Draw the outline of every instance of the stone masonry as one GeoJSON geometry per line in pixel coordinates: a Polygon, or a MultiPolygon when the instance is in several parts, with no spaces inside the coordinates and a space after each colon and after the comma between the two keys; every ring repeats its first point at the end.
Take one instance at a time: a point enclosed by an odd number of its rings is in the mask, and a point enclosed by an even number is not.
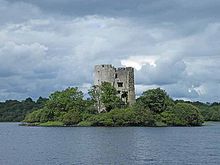
{"type": "Polygon", "coordinates": [[[104,64],[106,65],[97,65],[95,66],[94,79],[94,85],[100,86],[102,82],[108,82],[112,84],[116,89],[118,93],[118,97],[120,97],[126,104],[131,105],[135,102],[135,96],[134,77],[134,68],[130,67],[124,67],[116,68],[111,65],[107,64],[109,65],[104,64]]]}

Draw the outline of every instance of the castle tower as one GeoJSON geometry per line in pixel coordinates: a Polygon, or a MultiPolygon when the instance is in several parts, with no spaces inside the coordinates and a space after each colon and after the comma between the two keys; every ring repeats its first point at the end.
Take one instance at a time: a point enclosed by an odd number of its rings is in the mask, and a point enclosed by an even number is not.
{"type": "Polygon", "coordinates": [[[118,92],[118,96],[126,103],[130,105],[134,103],[135,101],[135,96],[134,77],[134,68],[130,67],[115,68],[111,65],[97,65],[95,66],[94,81],[94,85],[98,85],[98,86],[102,84],[102,82],[108,82],[112,84],[116,89],[118,92]]]}

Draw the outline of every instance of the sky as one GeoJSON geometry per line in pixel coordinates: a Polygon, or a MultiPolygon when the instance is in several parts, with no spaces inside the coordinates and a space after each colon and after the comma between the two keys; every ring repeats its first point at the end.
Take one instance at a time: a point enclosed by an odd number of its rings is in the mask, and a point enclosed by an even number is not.
{"type": "Polygon", "coordinates": [[[191,1],[181,0],[92,0],[0,0],[0,101],[11,99],[24,99],[28,97],[35,99],[40,96],[47,97],[54,91],[77,86],[85,93],[93,83],[93,75],[94,65],[101,64],[111,64],[116,67],[131,66],[135,68],[135,83],[136,93],[139,97],[143,91],[159,87],[165,90],[172,98],[195,101],[210,102],[220,101],[220,0],[195,0],[191,1]]]}

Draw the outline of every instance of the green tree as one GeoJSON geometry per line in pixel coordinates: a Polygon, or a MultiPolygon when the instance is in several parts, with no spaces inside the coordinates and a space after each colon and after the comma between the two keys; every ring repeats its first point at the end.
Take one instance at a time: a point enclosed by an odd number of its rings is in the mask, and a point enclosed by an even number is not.
{"type": "Polygon", "coordinates": [[[211,115],[210,120],[213,121],[220,121],[220,106],[218,105],[213,104],[209,109],[209,110],[211,113],[211,115]]]}
{"type": "Polygon", "coordinates": [[[36,103],[38,108],[43,108],[46,103],[48,99],[46,98],[42,98],[41,96],[37,99],[36,103]]]}
{"type": "Polygon", "coordinates": [[[81,111],[85,108],[85,106],[83,98],[83,93],[76,88],[77,87],[73,88],[74,87],[70,88],[70,87],[62,91],[57,91],[53,93],[49,96],[49,100],[46,102],[46,106],[48,109],[62,111],[66,112],[72,109],[75,109],[81,111]]]}
{"type": "Polygon", "coordinates": [[[94,86],[90,89],[89,93],[92,99],[93,100],[98,111],[100,112],[102,107],[104,106],[105,110],[108,112],[113,109],[119,107],[121,107],[122,102],[120,98],[117,95],[117,91],[114,86],[111,85],[111,83],[105,82],[104,82],[100,85],[102,86],[94,86]]]}
{"type": "Polygon", "coordinates": [[[37,110],[27,114],[25,117],[24,121],[30,123],[40,122],[41,116],[42,111],[43,113],[43,109],[38,109],[40,110],[37,110]]]}
{"type": "Polygon", "coordinates": [[[54,111],[46,108],[43,108],[40,115],[40,122],[42,122],[53,121],[54,119],[54,111]]]}
{"type": "Polygon", "coordinates": [[[44,108],[37,110],[34,111],[26,115],[25,119],[23,120],[26,122],[32,123],[37,122],[42,122],[53,121],[54,119],[54,111],[50,110],[45,107],[46,108],[44,108]]]}
{"type": "Polygon", "coordinates": [[[117,96],[117,91],[110,83],[106,82],[105,82],[100,86],[101,92],[101,101],[104,105],[106,109],[106,111],[109,111],[115,108],[120,107],[122,103],[121,99],[117,96]]]}
{"type": "Polygon", "coordinates": [[[163,112],[162,115],[166,119],[166,123],[169,125],[182,126],[197,126],[202,124],[203,122],[203,117],[202,117],[200,112],[198,108],[190,104],[186,103],[177,103],[173,108],[172,110],[163,112]]]}
{"type": "Polygon", "coordinates": [[[16,121],[20,121],[24,120],[26,114],[27,114],[37,109],[42,105],[40,104],[38,104],[29,97],[29,98],[26,99],[21,101],[13,100],[7,100],[4,102],[0,102],[0,122],[3,121],[9,121],[7,122],[16,121]]]}
{"type": "Polygon", "coordinates": [[[78,124],[81,120],[81,115],[79,111],[71,110],[70,111],[63,115],[63,117],[62,122],[66,125],[73,125],[78,124]]]}
{"type": "Polygon", "coordinates": [[[140,104],[136,103],[132,106],[132,108],[135,112],[135,117],[138,124],[136,125],[145,126],[154,126],[156,121],[156,117],[154,113],[155,112],[149,111],[151,110],[147,107],[141,106],[140,104]]]}
{"type": "Polygon", "coordinates": [[[149,108],[152,112],[159,113],[163,112],[165,110],[170,106],[172,106],[174,105],[173,100],[169,97],[165,91],[159,88],[155,88],[157,89],[151,89],[144,92],[143,93],[137,100],[137,104],[138,104],[144,107],[145,108],[149,108]]]}
{"type": "Polygon", "coordinates": [[[93,86],[89,89],[88,94],[90,95],[92,104],[93,104],[98,111],[99,113],[101,109],[101,104],[102,106],[101,101],[101,90],[99,86],[95,85],[93,86]]]}

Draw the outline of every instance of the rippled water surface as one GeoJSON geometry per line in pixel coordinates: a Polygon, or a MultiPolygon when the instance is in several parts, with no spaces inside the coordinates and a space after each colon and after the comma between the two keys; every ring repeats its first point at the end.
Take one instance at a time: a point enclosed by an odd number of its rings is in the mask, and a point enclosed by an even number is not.
{"type": "Polygon", "coordinates": [[[175,127],[159,128],[137,127],[112,128],[102,127],[70,127],[66,128],[62,127],[30,127],[18,126],[18,123],[0,123],[0,165],[60,165],[83,164],[124,164],[126,165],[131,164],[174,165],[184,164],[213,165],[220,165],[220,123],[211,122],[202,127],[175,127]]]}

